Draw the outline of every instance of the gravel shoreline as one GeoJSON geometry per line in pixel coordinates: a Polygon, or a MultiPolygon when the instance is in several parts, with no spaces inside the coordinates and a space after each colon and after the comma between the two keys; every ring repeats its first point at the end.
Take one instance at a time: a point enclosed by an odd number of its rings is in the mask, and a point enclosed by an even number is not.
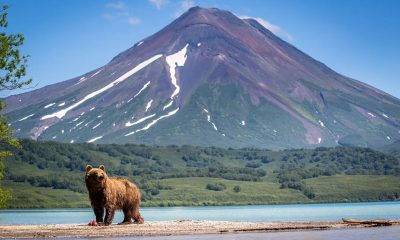
{"type": "MultiPolygon", "coordinates": [[[[342,222],[265,222],[258,223],[254,222],[208,221],[179,220],[181,221],[150,221],[140,225],[135,224],[125,225],[118,225],[114,224],[110,226],[90,226],[81,224],[27,225],[0,225],[0,238],[37,238],[60,237],[112,237],[135,236],[162,236],[177,235],[198,234],[221,233],[261,232],[278,231],[318,230],[336,229],[354,227],[364,227],[367,225],[353,225],[342,222]]],[[[394,221],[392,225],[399,225],[400,221],[394,221]]]]}

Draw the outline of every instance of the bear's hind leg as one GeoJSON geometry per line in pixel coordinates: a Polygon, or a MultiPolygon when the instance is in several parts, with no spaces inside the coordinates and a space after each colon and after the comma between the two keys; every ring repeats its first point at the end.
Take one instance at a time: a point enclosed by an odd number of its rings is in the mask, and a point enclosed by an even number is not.
{"type": "Polygon", "coordinates": [[[124,220],[120,223],[119,223],[120,225],[125,224],[130,224],[132,223],[131,219],[132,221],[132,210],[130,209],[123,209],[124,216],[124,220]]]}
{"type": "Polygon", "coordinates": [[[139,207],[135,207],[132,211],[132,216],[136,224],[143,224],[144,222],[144,220],[141,215],[139,211],[139,207]]]}

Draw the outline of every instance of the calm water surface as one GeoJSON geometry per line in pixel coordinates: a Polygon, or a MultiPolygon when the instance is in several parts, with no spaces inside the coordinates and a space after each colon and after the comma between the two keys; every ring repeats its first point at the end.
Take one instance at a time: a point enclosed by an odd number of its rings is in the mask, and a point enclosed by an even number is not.
{"type": "MultiPolygon", "coordinates": [[[[185,219],[197,220],[246,221],[254,222],[279,221],[318,221],[341,220],[341,218],[374,219],[400,219],[400,202],[372,202],[368,203],[349,203],[327,204],[306,204],[284,205],[267,205],[245,206],[221,206],[199,207],[172,207],[142,208],[142,214],[146,221],[180,220],[185,219]]],[[[87,223],[95,217],[91,209],[33,209],[31,210],[4,210],[0,211],[0,224],[56,224],[87,223]]],[[[113,222],[118,222],[122,220],[122,212],[118,211],[113,222]]]]}

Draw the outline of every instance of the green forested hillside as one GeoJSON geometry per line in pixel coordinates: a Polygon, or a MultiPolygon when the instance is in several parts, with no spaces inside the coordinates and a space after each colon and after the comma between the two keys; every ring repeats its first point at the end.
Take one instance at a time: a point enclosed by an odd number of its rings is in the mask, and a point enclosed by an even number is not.
{"type": "Polygon", "coordinates": [[[211,147],[173,146],[117,145],[69,144],[54,142],[39,142],[27,140],[21,140],[22,149],[13,149],[15,155],[6,160],[6,179],[3,183],[4,187],[12,191],[13,197],[9,204],[9,208],[48,207],[88,207],[89,203],[84,183],[84,170],[87,163],[96,166],[105,164],[109,176],[121,176],[129,178],[142,189],[144,206],[204,205],[297,203],[304,202],[380,201],[400,199],[400,165],[397,157],[364,148],[347,148],[343,147],[274,151],[255,149],[226,149],[211,147]]]}

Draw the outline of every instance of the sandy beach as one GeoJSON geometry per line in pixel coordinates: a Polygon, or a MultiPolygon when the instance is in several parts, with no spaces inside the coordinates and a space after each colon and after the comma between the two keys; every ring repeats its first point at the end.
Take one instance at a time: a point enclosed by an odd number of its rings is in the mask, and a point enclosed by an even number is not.
{"type": "MultiPolygon", "coordinates": [[[[238,233],[261,232],[310,230],[322,230],[367,227],[372,225],[356,225],[345,223],[341,221],[333,222],[264,222],[260,223],[250,222],[209,221],[208,221],[179,220],[181,221],[149,221],[139,225],[135,224],[125,225],[118,225],[114,224],[110,226],[91,226],[80,224],[28,225],[0,225],[0,238],[36,238],[59,237],[112,237],[135,236],[164,236],[177,235],[200,234],[225,233],[238,233]]],[[[391,221],[391,225],[400,225],[400,221],[391,221]]]]}

